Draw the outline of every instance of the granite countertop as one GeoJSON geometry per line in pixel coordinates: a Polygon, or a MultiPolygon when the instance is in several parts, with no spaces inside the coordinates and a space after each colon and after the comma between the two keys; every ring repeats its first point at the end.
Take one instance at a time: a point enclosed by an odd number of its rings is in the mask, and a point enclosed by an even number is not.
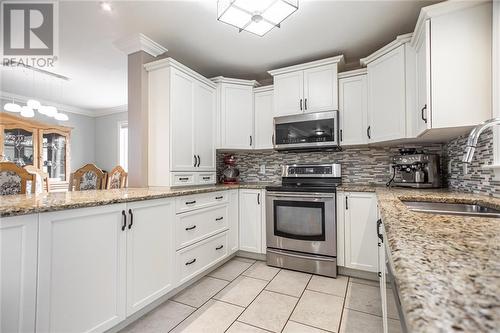
{"type": "Polygon", "coordinates": [[[0,197],[0,217],[4,217],[70,209],[89,207],[111,204],[164,198],[220,191],[231,189],[245,188],[252,189],[263,189],[272,183],[265,182],[259,183],[243,183],[235,185],[226,185],[222,184],[201,186],[165,188],[160,187],[154,188],[130,188],[111,190],[80,191],[17,195],[4,196],[0,197]]]}
{"type": "Polygon", "coordinates": [[[378,203],[386,234],[386,245],[390,252],[390,260],[398,287],[406,323],[410,332],[500,332],[500,220],[493,218],[430,214],[409,211],[401,200],[479,203],[494,208],[500,208],[500,199],[486,196],[440,190],[414,190],[377,188],[378,203]]]}
{"type": "Polygon", "coordinates": [[[382,184],[366,184],[346,183],[342,183],[341,185],[337,187],[337,190],[343,192],[376,192],[377,188],[381,188],[383,187],[385,188],[386,186],[382,184]]]}

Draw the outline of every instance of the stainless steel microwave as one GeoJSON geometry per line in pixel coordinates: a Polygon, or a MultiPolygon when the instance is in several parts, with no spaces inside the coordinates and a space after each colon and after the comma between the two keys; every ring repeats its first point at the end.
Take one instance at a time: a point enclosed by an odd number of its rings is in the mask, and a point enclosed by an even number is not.
{"type": "Polygon", "coordinates": [[[339,146],[338,111],[325,111],[327,112],[307,113],[297,115],[283,116],[274,118],[274,142],[273,140],[274,149],[279,150],[304,149],[335,148],[339,146]]]}

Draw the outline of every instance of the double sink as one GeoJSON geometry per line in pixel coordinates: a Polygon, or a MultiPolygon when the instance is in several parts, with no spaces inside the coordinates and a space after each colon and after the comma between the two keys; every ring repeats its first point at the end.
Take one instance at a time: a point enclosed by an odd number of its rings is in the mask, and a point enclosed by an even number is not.
{"type": "Polygon", "coordinates": [[[500,210],[484,206],[479,204],[463,203],[432,202],[428,201],[424,201],[402,200],[402,201],[410,211],[438,214],[453,215],[470,216],[494,218],[500,218],[500,210]]]}

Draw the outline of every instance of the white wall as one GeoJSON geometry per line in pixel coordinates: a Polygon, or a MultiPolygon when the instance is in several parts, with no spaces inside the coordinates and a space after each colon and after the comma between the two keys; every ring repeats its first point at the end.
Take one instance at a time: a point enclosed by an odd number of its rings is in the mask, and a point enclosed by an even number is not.
{"type": "Polygon", "coordinates": [[[119,149],[118,144],[119,140],[118,127],[118,123],[124,121],[128,120],[128,112],[121,112],[105,116],[95,118],[95,161],[97,166],[109,172],[114,167],[119,164],[119,149]]]}

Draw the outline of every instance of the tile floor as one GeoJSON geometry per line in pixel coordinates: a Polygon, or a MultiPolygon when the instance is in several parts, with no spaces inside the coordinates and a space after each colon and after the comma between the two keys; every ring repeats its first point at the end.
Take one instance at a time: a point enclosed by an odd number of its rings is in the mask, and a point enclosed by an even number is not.
{"type": "MultiPolygon", "coordinates": [[[[182,291],[150,313],[125,328],[121,333],[142,333],[171,332],[214,333],[218,332],[239,333],[259,333],[273,332],[296,333],[315,333],[334,332],[351,333],[366,332],[375,333],[382,332],[382,324],[379,288],[376,282],[343,276],[339,276],[335,279],[271,267],[262,262],[239,257],[235,257],[191,286],[182,291]]],[[[393,299],[389,296],[388,312],[390,333],[401,332],[393,299]]]]}

